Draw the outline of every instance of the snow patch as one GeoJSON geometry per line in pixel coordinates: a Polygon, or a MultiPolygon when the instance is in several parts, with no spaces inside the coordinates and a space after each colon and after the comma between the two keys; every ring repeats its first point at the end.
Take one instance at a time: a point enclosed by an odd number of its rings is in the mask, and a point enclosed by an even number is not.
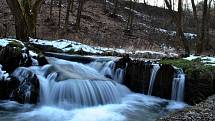
{"type": "Polygon", "coordinates": [[[0,39],[0,46],[4,47],[8,45],[9,43],[9,41],[5,39],[0,39]]]}
{"type": "Polygon", "coordinates": [[[197,56],[191,55],[188,57],[183,59],[191,61],[199,58],[201,59],[201,62],[207,65],[215,66],[215,57],[203,56],[197,56]]]}

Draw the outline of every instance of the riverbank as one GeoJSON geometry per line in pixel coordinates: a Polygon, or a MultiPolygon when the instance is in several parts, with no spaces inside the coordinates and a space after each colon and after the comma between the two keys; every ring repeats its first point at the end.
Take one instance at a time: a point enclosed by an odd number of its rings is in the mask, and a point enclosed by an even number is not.
{"type": "Polygon", "coordinates": [[[169,115],[158,120],[156,121],[183,121],[181,120],[186,121],[214,121],[215,119],[215,95],[214,95],[210,97],[205,101],[192,107],[185,108],[184,110],[181,110],[173,113],[169,115]]]}

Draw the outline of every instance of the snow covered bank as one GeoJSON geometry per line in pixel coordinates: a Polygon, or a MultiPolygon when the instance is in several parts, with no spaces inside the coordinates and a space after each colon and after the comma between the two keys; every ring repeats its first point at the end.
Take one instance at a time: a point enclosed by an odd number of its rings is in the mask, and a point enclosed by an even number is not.
{"type": "Polygon", "coordinates": [[[192,55],[189,57],[183,59],[191,61],[197,59],[201,59],[201,62],[207,65],[210,65],[215,66],[215,57],[203,56],[196,56],[192,55]]]}
{"type": "MultiPolygon", "coordinates": [[[[106,55],[117,56],[121,56],[124,54],[128,54],[132,57],[137,58],[148,58],[159,59],[165,57],[177,57],[178,55],[178,54],[166,51],[165,52],[159,51],[158,52],[154,51],[145,51],[140,50],[132,51],[132,52],[128,50],[124,49],[113,48],[109,48],[96,46],[92,46],[84,44],[74,41],[64,39],[58,40],[46,40],[34,39],[30,38],[30,43],[35,45],[48,46],[61,50],[63,53],[67,53],[71,54],[74,53],[78,54],[78,52],[83,52],[88,54],[89,55],[106,55]]],[[[25,48],[24,44],[20,41],[13,39],[0,39],[0,47],[4,47],[9,44],[15,42],[23,46],[23,49],[26,49],[25,48]]],[[[37,56],[37,54],[30,50],[29,52],[31,56],[37,56]]]]}
{"type": "MultiPolygon", "coordinates": [[[[171,31],[164,29],[158,28],[156,28],[154,29],[160,32],[165,33],[171,36],[176,36],[176,31],[171,31]]],[[[193,39],[197,37],[197,35],[192,33],[184,33],[185,37],[189,39],[193,39]]]]}

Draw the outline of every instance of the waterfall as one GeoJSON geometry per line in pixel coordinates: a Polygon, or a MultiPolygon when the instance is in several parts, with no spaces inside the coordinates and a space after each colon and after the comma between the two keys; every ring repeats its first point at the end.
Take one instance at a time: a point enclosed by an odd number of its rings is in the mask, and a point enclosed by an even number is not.
{"type": "Polygon", "coordinates": [[[159,64],[154,64],[153,67],[150,79],[149,90],[148,91],[148,95],[152,95],[153,88],[155,81],[157,73],[160,68],[159,64]]]}
{"type": "Polygon", "coordinates": [[[79,107],[94,106],[104,104],[120,103],[122,97],[130,93],[129,89],[115,81],[114,79],[106,78],[105,74],[109,74],[111,77],[115,77],[112,73],[112,69],[114,65],[112,61],[107,63],[103,64],[96,62],[92,63],[88,65],[75,62],[71,62],[63,60],[52,58],[48,58],[50,64],[43,67],[30,67],[36,74],[39,79],[41,88],[40,93],[40,101],[42,105],[52,105],[70,109],[73,108],[79,107]],[[102,64],[104,66],[98,66],[102,64]]]}
{"type": "Polygon", "coordinates": [[[122,83],[124,78],[125,69],[117,68],[116,70],[115,67],[116,65],[114,61],[110,60],[104,61],[102,62],[98,60],[96,61],[95,61],[89,64],[90,67],[97,68],[95,69],[101,73],[101,74],[106,76],[106,77],[116,81],[119,83],[122,83]]]}
{"type": "Polygon", "coordinates": [[[172,87],[172,92],[171,99],[174,100],[179,101],[183,101],[184,99],[184,95],[185,79],[185,75],[182,69],[180,69],[176,68],[176,75],[173,80],[172,87]]]}

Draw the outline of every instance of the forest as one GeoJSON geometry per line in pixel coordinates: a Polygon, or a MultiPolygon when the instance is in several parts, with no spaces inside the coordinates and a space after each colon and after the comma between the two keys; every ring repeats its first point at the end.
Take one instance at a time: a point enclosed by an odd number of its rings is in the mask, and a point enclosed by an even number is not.
{"type": "Polygon", "coordinates": [[[215,121],[215,64],[215,0],[0,0],[0,121],[7,121],[92,121],[193,121],[215,121]]]}

